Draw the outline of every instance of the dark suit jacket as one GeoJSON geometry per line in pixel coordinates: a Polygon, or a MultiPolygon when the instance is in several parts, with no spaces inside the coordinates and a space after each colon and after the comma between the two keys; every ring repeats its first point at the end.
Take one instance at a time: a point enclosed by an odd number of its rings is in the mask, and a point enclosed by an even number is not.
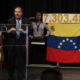
{"type": "MultiPolygon", "coordinates": [[[[8,45],[16,45],[18,43],[18,45],[25,45],[26,44],[26,33],[20,33],[20,39],[19,40],[17,40],[17,37],[16,37],[16,32],[10,32],[10,33],[8,33],[8,38],[7,38],[8,39],[8,45]],[[18,42],[17,42],[18,41],[18,42]]],[[[7,26],[7,30],[8,30],[13,27],[16,28],[16,19],[13,17],[13,18],[9,19],[8,23],[11,25],[7,26]],[[15,25],[14,24],[15,24],[15,25]]],[[[22,18],[22,24],[27,24],[28,23],[28,20],[26,18],[22,18]]],[[[26,31],[26,26],[23,25],[21,25],[21,27],[24,31],[26,31]]]]}

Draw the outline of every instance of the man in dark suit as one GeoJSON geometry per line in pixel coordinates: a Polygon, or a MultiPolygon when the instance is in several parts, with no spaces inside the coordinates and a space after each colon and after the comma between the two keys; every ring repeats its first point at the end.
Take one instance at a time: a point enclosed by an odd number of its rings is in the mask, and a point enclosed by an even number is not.
{"type": "Polygon", "coordinates": [[[9,20],[9,24],[11,24],[11,25],[7,27],[8,33],[8,39],[7,37],[8,41],[8,68],[9,76],[9,80],[15,80],[15,75],[14,77],[15,71],[16,69],[17,72],[17,80],[25,80],[25,76],[26,68],[25,70],[26,58],[26,32],[25,34],[26,27],[21,24],[27,24],[28,22],[28,20],[27,19],[22,17],[23,13],[22,12],[22,8],[20,7],[16,7],[14,10],[14,17],[9,20]]]}

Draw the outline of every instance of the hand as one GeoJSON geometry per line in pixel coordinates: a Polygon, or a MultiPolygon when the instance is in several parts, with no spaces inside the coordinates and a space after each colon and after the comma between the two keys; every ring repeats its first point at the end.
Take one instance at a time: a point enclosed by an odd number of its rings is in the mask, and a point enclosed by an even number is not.
{"type": "Polygon", "coordinates": [[[19,28],[19,32],[23,32],[25,31],[21,28],[20,30],[19,28]]]}
{"type": "Polygon", "coordinates": [[[48,36],[43,35],[40,37],[45,38],[48,36]]]}
{"type": "Polygon", "coordinates": [[[33,35],[33,39],[35,39],[39,40],[47,37],[48,36],[43,35],[39,37],[34,37],[33,35]]]}
{"type": "Polygon", "coordinates": [[[33,35],[33,39],[38,40],[41,38],[39,37],[34,37],[33,35]]]}
{"type": "Polygon", "coordinates": [[[33,37],[33,39],[39,40],[44,38],[41,36],[39,37],[33,37]]]}
{"type": "Polygon", "coordinates": [[[16,28],[12,27],[12,28],[7,31],[9,32],[16,31],[16,28]]]}
{"type": "Polygon", "coordinates": [[[39,36],[41,37],[38,37],[38,39],[43,39],[43,36],[39,36]]]}
{"type": "Polygon", "coordinates": [[[31,35],[29,35],[30,39],[33,39],[33,36],[31,35]]]}

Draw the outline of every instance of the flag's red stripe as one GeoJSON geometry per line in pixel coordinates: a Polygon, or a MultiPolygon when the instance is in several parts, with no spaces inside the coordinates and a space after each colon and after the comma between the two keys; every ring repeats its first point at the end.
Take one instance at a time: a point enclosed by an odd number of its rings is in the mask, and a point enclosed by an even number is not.
{"type": "Polygon", "coordinates": [[[65,63],[80,63],[80,51],[76,50],[75,52],[75,50],[69,51],[65,50],[67,51],[63,50],[62,50],[51,48],[48,47],[47,50],[47,57],[46,57],[48,61],[54,62],[65,63]]]}

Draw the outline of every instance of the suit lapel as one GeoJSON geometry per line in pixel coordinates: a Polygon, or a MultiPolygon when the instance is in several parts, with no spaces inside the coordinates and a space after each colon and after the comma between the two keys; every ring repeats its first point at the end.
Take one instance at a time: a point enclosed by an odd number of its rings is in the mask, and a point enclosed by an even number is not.
{"type": "Polygon", "coordinates": [[[15,24],[14,27],[16,28],[16,19],[14,18],[13,17],[12,24],[15,24]]]}
{"type": "MultiPolygon", "coordinates": [[[[20,24],[25,24],[25,21],[23,17],[22,19],[22,23],[20,24]]],[[[20,27],[25,30],[26,27],[23,25],[20,27]]]]}
{"type": "Polygon", "coordinates": [[[16,19],[14,18],[12,23],[15,24],[16,24],[16,19]]]}

